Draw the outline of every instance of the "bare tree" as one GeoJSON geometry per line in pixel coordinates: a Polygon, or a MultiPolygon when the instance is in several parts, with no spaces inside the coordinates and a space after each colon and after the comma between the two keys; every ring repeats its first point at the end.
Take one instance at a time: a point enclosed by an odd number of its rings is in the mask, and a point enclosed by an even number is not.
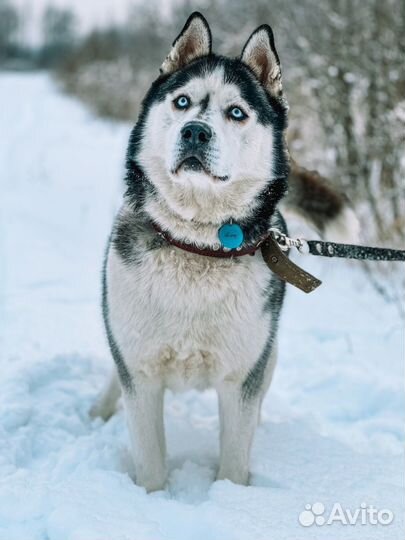
{"type": "Polygon", "coordinates": [[[42,24],[43,44],[41,57],[43,65],[48,66],[52,66],[63,61],[73,49],[76,43],[76,32],[77,22],[75,14],[70,9],[64,9],[52,6],[48,6],[45,10],[43,15],[42,24]]]}
{"type": "Polygon", "coordinates": [[[13,50],[17,47],[17,38],[19,26],[19,18],[17,10],[6,0],[0,0],[0,61],[3,61],[13,54],[13,50]]]}

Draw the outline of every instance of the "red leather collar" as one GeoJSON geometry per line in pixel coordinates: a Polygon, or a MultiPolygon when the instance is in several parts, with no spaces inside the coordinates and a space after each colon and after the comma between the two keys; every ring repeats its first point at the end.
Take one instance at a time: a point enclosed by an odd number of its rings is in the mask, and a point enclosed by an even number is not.
{"type": "Polygon", "coordinates": [[[246,255],[254,255],[256,251],[260,248],[264,241],[271,236],[269,232],[259,238],[259,240],[254,244],[234,249],[225,249],[221,247],[215,249],[208,247],[203,249],[199,248],[194,244],[182,242],[173,238],[168,232],[163,230],[155,222],[151,222],[154,228],[160,236],[166,240],[170,244],[178,248],[188,252],[204,256],[220,258],[229,258],[238,257],[246,255]]]}

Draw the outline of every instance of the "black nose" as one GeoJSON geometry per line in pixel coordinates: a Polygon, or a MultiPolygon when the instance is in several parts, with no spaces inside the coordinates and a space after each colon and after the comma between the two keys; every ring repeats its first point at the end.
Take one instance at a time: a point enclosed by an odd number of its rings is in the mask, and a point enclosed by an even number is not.
{"type": "Polygon", "coordinates": [[[193,146],[199,146],[207,144],[212,137],[212,132],[209,126],[205,123],[196,121],[192,121],[184,125],[181,131],[182,140],[187,143],[193,146]]]}

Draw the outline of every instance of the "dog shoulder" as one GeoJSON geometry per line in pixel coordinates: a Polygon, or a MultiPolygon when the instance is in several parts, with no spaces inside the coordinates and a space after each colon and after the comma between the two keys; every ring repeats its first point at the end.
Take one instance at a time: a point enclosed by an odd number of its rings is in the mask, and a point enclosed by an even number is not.
{"type": "Polygon", "coordinates": [[[163,241],[159,236],[157,236],[150,223],[146,218],[142,210],[133,209],[129,204],[125,202],[118,213],[113,226],[110,241],[112,247],[125,265],[130,266],[139,262],[141,255],[147,251],[153,250],[161,246],[163,241]]]}

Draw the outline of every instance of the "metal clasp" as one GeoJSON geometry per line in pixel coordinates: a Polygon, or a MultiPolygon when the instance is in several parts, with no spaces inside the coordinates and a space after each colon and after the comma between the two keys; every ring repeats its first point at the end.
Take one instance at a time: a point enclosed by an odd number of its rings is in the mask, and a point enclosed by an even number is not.
{"type": "Polygon", "coordinates": [[[295,248],[302,253],[307,253],[309,250],[306,240],[300,238],[294,239],[289,237],[283,232],[276,228],[270,228],[269,231],[278,244],[282,251],[287,251],[291,248],[295,248]]]}

